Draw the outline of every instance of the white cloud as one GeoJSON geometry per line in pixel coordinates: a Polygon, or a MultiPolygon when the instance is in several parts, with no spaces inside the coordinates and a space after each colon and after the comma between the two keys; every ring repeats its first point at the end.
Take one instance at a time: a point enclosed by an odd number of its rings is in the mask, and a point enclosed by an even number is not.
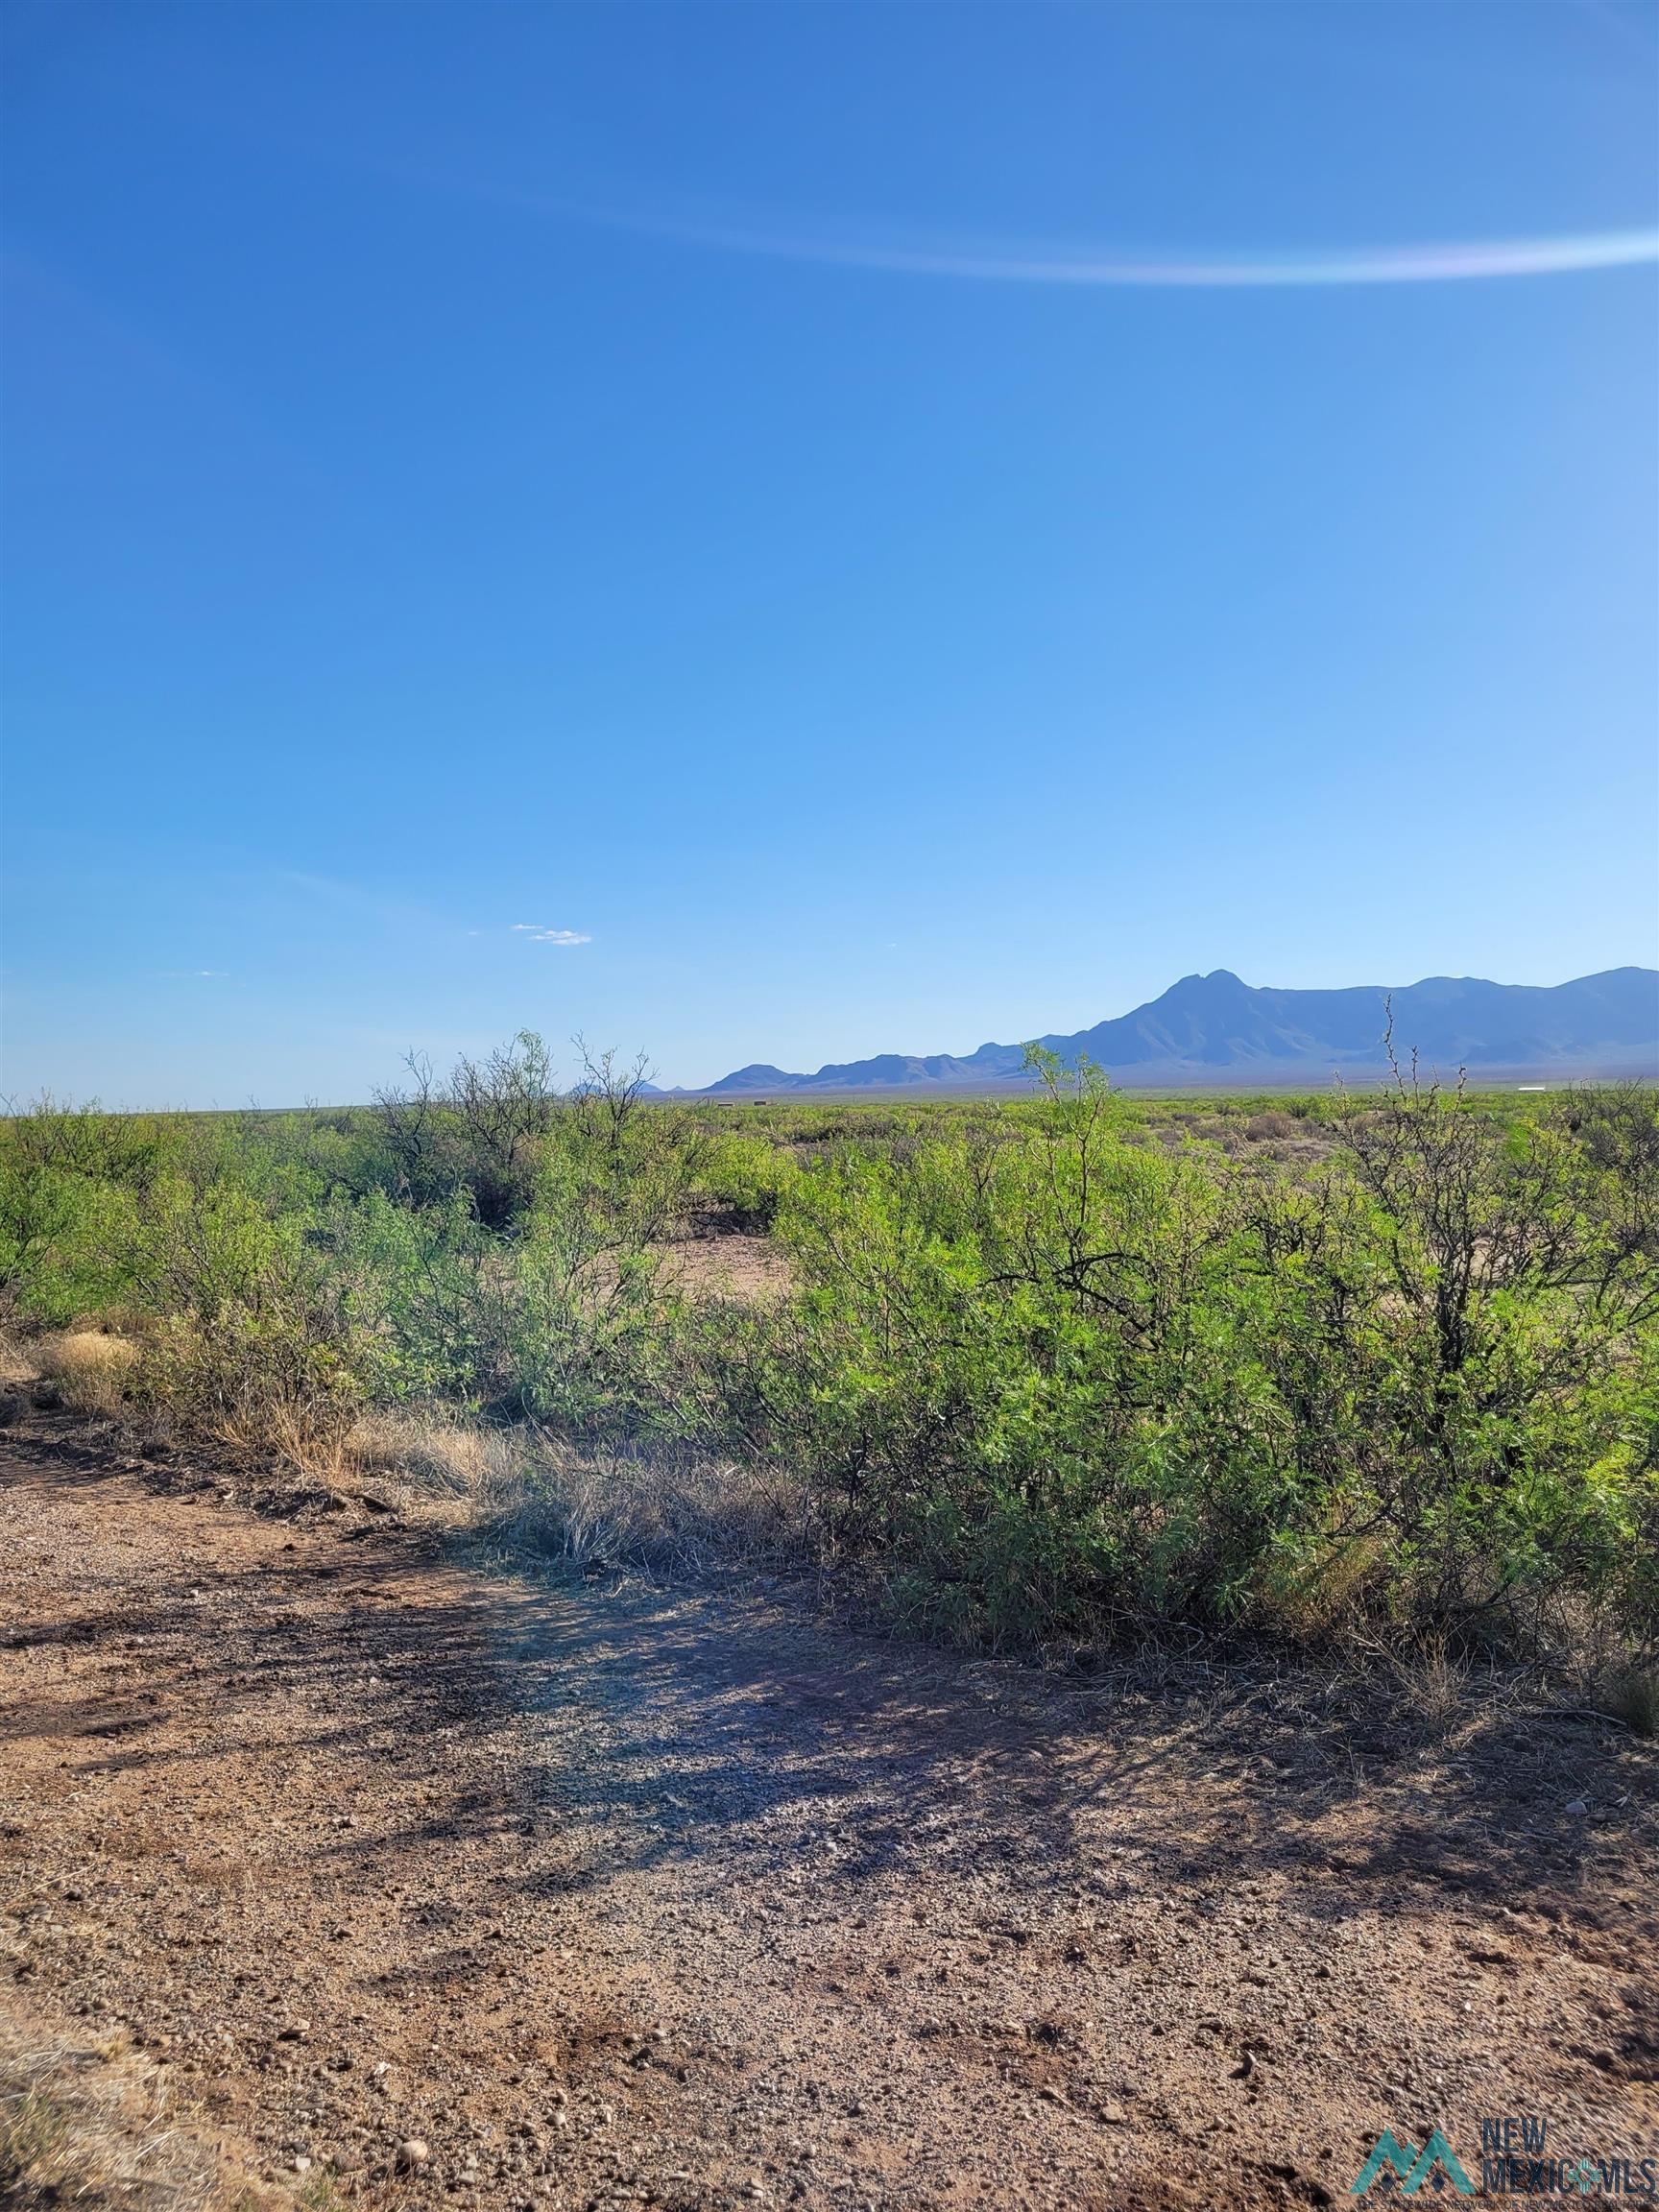
{"type": "Polygon", "coordinates": [[[1367,285],[1514,277],[1647,265],[1659,260],[1659,228],[1639,227],[1549,235],[1297,249],[1273,246],[1153,252],[1112,245],[928,237],[831,228],[797,232],[735,211],[704,210],[673,204],[601,205],[480,185],[463,188],[565,220],[585,221],[727,252],[937,277],[1071,286],[1243,288],[1367,285]]]}
{"type": "Polygon", "coordinates": [[[542,925],[519,925],[511,926],[515,932],[526,934],[532,941],[568,948],[588,944],[592,941],[590,934],[570,929],[550,927],[542,925]]]}
{"type": "Polygon", "coordinates": [[[796,235],[746,225],[587,210],[594,220],[730,252],[932,276],[1073,286],[1241,288],[1370,285],[1562,274],[1653,263],[1659,259],[1659,229],[1637,228],[1560,235],[1297,251],[1269,248],[1229,252],[1183,252],[1155,253],[1092,247],[910,240],[874,235],[796,235]]]}

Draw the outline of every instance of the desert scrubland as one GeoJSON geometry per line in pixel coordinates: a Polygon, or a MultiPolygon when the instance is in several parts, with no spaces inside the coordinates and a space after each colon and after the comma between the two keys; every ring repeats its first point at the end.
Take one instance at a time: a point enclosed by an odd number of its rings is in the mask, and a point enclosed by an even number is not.
{"type": "Polygon", "coordinates": [[[1339,2201],[1382,2128],[1478,2147],[1492,2115],[1546,2112],[1562,2145],[1636,2157],[1655,2128],[1655,1707],[1659,1136],[1650,1091],[1602,1087],[1521,1098],[1399,1081],[1374,1095],[1125,1101],[1094,1073],[1045,1065],[1028,1098],[928,1104],[663,1104],[612,1061],[560,1086],[537,1039],[436,1079],[421,1069],[364,1108],[126,1118],[43,1103],[0,1124],[0,1257],[11,1334],[0,1484],[2,2185],[22,2204],[981,2205],[1255,2208],[1339,2201]]]}

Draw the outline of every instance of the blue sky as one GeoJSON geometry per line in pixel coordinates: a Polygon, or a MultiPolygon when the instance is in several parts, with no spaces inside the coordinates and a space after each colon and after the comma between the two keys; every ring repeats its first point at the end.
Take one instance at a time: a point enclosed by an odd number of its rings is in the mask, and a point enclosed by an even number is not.
{"type": "Polygon", "coordinates": [[[1659,800],[1659,284],[1628,235],[1659,222],[1659,11],[1646,4],[1215,6],[146,7],[7,11],[4,1086],[156,1104],[361,1097],[414,1046],[444,1058],[525,1026],[648,1050],[667,1081],[1081,1027],[1215,965],[1280,986],[1401,981],[1438,972],[1543,982],[1655,954],[1659,800]],[[1101,278],[1202,271],[1344,281],[1124,283],[1101,278]],[[1529,275],[1478,273],[1518,241],[1529,275]]]}

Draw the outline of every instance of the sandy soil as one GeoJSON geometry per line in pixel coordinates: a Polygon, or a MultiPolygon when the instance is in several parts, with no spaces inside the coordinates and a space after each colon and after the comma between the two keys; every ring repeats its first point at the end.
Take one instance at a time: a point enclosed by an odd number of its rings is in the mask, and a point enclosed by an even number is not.
{"type": "Polygon", "coordinates": [[[1232,2212],[1340,2201],[1382,2127],[1423,2140],[1437,2123],[1474,2167],[1483,2116],[1542,2115],[1553,2155],[1644,2156],[1659,2136],[1659,1754],[1611,1725],[1463,1710],[1432,1724],[1338,1684],[1199,1666],[1110,1676],[965,1664],[811,1623],[784,1591],[733,1594],[544,1583],[440,1553],[431,1535],[319,1496],[280,1514],[184,1464],[116,1460],[40,1424],[0,1441],[0,2021],[13,2041],[124,2051],[171,2083],[174,2113],[313,2205],[1080,2207],[1232,2212]]]}
{"type": "Polygon", "coordinates": [[[668,1247],[663,1257],[664,1281],[692,1292],[710,1293],[758,1303],[781,1297],[792,1287],[788,1258],[768,1235],[733,1229],[721,1219],[704,1217],[689,1235],[668,1247]]]}

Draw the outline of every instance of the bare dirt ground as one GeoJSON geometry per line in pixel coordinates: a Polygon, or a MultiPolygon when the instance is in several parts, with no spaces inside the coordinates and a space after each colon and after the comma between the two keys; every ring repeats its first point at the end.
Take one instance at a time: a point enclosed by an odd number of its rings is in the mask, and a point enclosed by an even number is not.
{"type": "MultiPolygon", "coordinates": [[[[312,2205],[1078,2207],[1231,2212],[1340,2201],[1382,2127],[1423,2139],[1438,2124],[1474,2167],[1485,2115],[1544,2116],[1552,2154],[1649,2155],[1659,2132],[1659,1755],[1611,1725],[1465,1710],[1435,1725],[1340,1684],[1198,1665],[1112,1675],[966,1663],[812,1623],[789,1596],[551,1583],[441,1552],[433,1536],[321,1498],[280,1514],[181,1461],[118,1460],[38,1421],[0,1445],[0,2054],[56,2052],[59,2073],[122,2072],[108,2102],[239,2179],[227,2203],[287,2191],[312,2205]]],[[[184,2203],[161,2152],[153,2176],[58,2191],[57,2202],[184,2203]]]]}
{"type": "Polygon", "coordinates": [[[690,1292],[716,1293],[757,1303],[775,1298],[788,1291],[791,1280],[788,1259],[769,1236],[743,1232],[706,1216],[692,1233],[668,1248],[664,1268],[665,1281],[690,1292]]]}

